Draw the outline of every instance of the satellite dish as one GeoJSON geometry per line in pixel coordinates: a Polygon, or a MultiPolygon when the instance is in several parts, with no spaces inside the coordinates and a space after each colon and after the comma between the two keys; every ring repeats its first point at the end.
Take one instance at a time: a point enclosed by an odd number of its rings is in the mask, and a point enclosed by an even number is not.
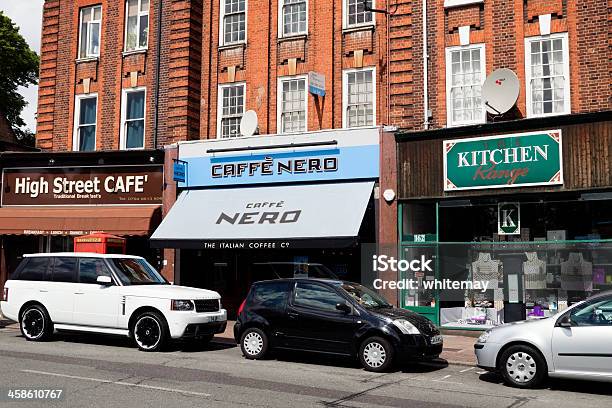
{"type": "Polygon", "coordinates": [[[251,136],[257,133],[258,127],[258,120],[257,113],[253,110],[247,110],[244,114],[241,120],[240,125],[240,132],[242,136],[251,136]]]}
{"type": "Polygon", "coordinates": [[[516,74],[511,70],[506,68],[502,68],[494,71],[487,77],[482,87],[482,96],[487,112],[496,115],[500,115],[510,110],[516,102],[518,97],[520,84],[516,74]]]}

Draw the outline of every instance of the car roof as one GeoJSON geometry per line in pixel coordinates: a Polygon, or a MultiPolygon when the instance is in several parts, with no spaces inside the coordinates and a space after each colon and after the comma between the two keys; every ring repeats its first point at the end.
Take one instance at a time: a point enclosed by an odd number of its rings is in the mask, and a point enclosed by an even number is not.
{"type": "Polygon", "coordinates": [[[83,252],[56,252],[54,253],[39,253],[25,254],[22,256],[26,258],[31,257],[79,257],[104,258],[111,259],[122,258],[143,259],[139,256],[119,254],[106,254],[83,252]]]}
{"type": "Polygon", "coordinates": [[[335,279],[321,278],[283,278],[281,279],[276,279],[259,281],[254,283],[254,284],[278,282],[314,282],[312,281],[323,283],[335,285],[349,284],[356,285],[360,285],[360,284],[353,282],[335,279]]]}

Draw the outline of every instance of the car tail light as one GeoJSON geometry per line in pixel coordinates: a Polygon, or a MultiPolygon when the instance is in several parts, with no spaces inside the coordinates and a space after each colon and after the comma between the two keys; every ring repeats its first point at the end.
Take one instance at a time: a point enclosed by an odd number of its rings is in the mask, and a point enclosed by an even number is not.
{"type": "Polygon", "coordinates": [[[238,311],[238,315],[240,315],[242,312],[245,306],[246,300],[246,298],[245,298],[239,307],[238,311]]]}
{"type": "Polygon", "coordinates": [[[3,296],[3,301],[7,302],[8,300],[9,293],[9,289],[8,287],[4,287],[3,296]]]}

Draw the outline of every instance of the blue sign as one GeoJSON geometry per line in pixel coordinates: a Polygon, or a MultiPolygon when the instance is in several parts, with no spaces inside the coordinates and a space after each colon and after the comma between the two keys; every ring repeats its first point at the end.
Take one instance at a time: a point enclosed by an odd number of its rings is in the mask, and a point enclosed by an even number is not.
{"type": "Polygon", "coordinates": [[[308,76],[309,88],[309,93],[322,97],[324,97],[326,93],[325,88],[325,76],[319,73],[311,71],[308,76]]]}
{"type": "Polygon", "coordinates": [[[175,160],[173,166],[173,180],[180,183],[185,183],[186,181],[186,170],[187,164],[185,161],[175,160]]]}

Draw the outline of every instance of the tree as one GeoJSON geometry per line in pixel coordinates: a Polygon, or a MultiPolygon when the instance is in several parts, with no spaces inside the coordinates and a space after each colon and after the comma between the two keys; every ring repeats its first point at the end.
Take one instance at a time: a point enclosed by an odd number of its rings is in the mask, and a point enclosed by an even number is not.
{"type": "Polygon", "coordinates": [[[0,10],[0,109],[5,115],[19,139],[27,139],[30,132],[21,128],[26,125],[20,115],[23,109],[27,104],[23,96],[18,93],[18,87],[38,84],[39,57],[29,46],[23,37],[19,32],[19,28],[6,16],[0,10]]]}

